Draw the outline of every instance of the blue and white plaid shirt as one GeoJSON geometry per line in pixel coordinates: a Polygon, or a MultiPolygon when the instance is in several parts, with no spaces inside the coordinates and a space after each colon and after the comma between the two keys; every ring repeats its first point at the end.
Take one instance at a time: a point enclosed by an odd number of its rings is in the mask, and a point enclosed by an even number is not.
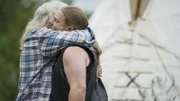
{"type": "Polygon", "coordinates": [[[63,47],[70,45],[79,44],[77,45],[91,46],[95,42],[95,38],[90,28],[84,29],[86,30],[65,31],[54,31],[50,29],[44,28],[43,27],[42,29],[32,32],[25,40],[23,49],[21,53],[20,60],[20,69],[19,88],[19,92],[16,101],[49,101],[49,99],[51,91],[51,79],[52,67],[54,63],[55,59],[55,55],[56,57],[58,53],[63,47]]]}

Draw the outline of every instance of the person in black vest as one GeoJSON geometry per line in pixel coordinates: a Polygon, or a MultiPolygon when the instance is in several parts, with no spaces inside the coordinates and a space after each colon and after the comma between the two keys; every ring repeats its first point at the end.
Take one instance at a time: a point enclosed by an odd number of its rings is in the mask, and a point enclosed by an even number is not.
{"type": "MultiPolygon", "coordinates": [[[[61,49],[66,46],[74,44],[86,46],[92,46],[96,40],[92,37],[88,36],[92,36],[88,29],[82,30],[65,31],[57,30],[52,30],[53,21],[55,13],[61,9],[61,8],[66,6],[68,5],[64,3],[59,1],[50,1],[52,2],[47,2],[43,4],[39,7],[36,10],[32,18],[28,23],[21,38],[20,45],[21,52],[20,59],[19,79],[18,94],[16,98],[16,101],[49,101],[50,96],[51,92],[51,80],[52,68],[55,62],[55,60],[61,49]]],[[[97,75],[101,74],[101,67],[99,64],[97,71],[97,75]]]]}
{"type": "MultiPolygon", "coordinates": [[[[99,58],[102,52],[97,42],[92,46],[94,47],[87,47],[79,45],[74,45],[68,46],[62,49],[54,67],[53,66],[52,77],[52,89],[50,99],[50,101],[106,101],[108,100],[107,95],[107,93],[103,84],[100,78],[97,78],[96,75],[97,66],[99,63],[100,58],[99,58]]],[[[54,18],[53,29],[56,30],[63,30],[67,31],[87,29],[92,33],[94,32],[88,27],[88,21],[87,17],[83,11],[80,8],[72,6],[68,6],[63,8],[56,14],[54,18]]]]}

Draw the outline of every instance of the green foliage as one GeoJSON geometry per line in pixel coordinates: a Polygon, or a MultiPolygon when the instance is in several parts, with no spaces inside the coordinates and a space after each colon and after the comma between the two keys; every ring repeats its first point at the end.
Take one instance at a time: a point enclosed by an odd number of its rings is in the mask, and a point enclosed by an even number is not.
{"type": "MultiPolygon", "coordinates": [[[[24,1],[23,3],[22,0],[19,0],[1,0],[0,3],[0,101],[15,101],[18,91],[18,87],[19,69],[19,58],[20,54],[19,45],[19,41],[25,27],[28,21],[32,18],[34,11],[35,8],[44,2],[50,0],[45,0],[33,2],[31,2],[35,0],[23,0],[24,1]],[[24,5],[24,2],[26,2],[27,4],[28,5],[24,5]]],[[[61,0],[64,1],[66,3],[71,4],[73,0],[61,0]]]]}
{"type": "Polygon", "coordinates": [[[17,95],[18,87],[19,67],[19,57],[20,53],[19,46],[19,40],[25,27],[27,22],[33,15],[35,3],[32,2],[30,6],[26,7],[25,8],[23,3],[19,0],[16,0],[14,3],[14,0],[1,0],[0,3],[0,15],[1,13],[0,20],[0,101],[14,101],[17,95]]]}

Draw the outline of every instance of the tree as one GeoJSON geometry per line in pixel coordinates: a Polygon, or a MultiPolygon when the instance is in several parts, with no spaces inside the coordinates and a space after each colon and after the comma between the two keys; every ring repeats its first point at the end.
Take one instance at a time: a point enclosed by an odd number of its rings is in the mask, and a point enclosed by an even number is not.
{"type": "Polygon", "coordinates": [[[19,39],[21,36],[24,28],[27,22],[33,15],[35,3],[31,2],[31,4],[27,7],[25,7],[21,0],[15,0],[17,1],[11,0],[1,0],[0,3],[0,15],[1,13],[0,20],[0,101],[12,101],[16,99],[17,93],[19,69],[19,53],[20,55],[19,46],[19,39]]]}
{"type": "MultiPolygon", "coordinates": [[[[33,0],[15,0],[17,1],[11,0],[1,0],[0,3],[0,101],[14,101],[17,95],[18,91],[18,87],[19,69],[19,58],[20,54],[19,45],[19,40],[21,36],[26,25],[30,18],[32,18],[35,8],[44,2],[50,1],[48,0],[36,1],[36,2],[33,0]]],[[[72,3],[72,0],[61,0],[64,2],[70,4],[72,3]]]]}

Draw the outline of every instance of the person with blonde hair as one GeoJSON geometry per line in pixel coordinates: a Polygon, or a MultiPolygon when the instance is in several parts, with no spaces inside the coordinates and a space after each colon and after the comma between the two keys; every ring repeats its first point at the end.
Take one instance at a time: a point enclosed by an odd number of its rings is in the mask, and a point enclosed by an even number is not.
{"type": "MultiPolygon", "coordinates": [[[[88,47],[92,46],[96,41],[95,40],[94,34],[92,33],[87,29],[80,30],[66,31],[60,31],[62,30],[55,31],[51,29],[54,22],[54,16],[58,10],[59,11],[62,7],[68,6],[64,3],[60,2],[47,2],[40,6],[35,12],[33,17],[29,22],[27,25],[20,41],[21,56],[20,57],[20,68],[19,87],[19,91],[17,96],[16,101],[49,101],[49,99],[51,91],[51,81],[52,67],[54,66],[56,58],[60,51],[65,47],[69,45],[80,45],[88,47]]],[[[101,69],[100,72],[98,70],[99,75],[101,75],[101,69]]]]}
{"type": "MultiPolygon", "coordinates": [[[[96,78],[96,72],[97,66],[99,63],[100,58],[99,58],[102,52],[97,42],[91,47],[87,46],[77,45],[70,45],[62,49],[59,56],[57,61],[57,65],[53,67],[52,76],[52,93],[51,91],[50,101],[108,101],[107,94],[104,86],[100,78],[96,78]],[[93,48],[92,47],[95,47],[95,49],[93,48]]],[[[92,34],[93,32],[88,26],[88,21],[87,17],[83,11],[79,8],[74,6],[67,6],[65,7],[64,7],[55,14],[53,27],[51,27],[55,30],[62,30],[66,31],[79,30],[88,29],[92,34]]]]}

